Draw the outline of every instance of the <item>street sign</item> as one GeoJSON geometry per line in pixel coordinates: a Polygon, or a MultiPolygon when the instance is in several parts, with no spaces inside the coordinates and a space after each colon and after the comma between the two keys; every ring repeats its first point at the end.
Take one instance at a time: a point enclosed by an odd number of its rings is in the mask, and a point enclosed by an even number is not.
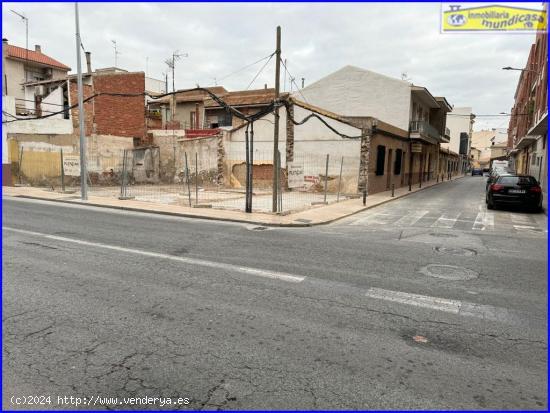
{"type": "Polygon", "coordinates": [[[288,163],[288,188],[298,188],[303,187],[305,183],[304,178],[304,168],[302,164],[292,163],[288,163]]]}
{"type": "Polygon", "coordinates": [[[63,164],[64,174],[67,176],[80,176],[80,157],[77,155],[64,155],[63,158],[63,164]]]}
{"type": "Polygon", "coordinates": [[[414,153],[421,153],[422,151],[422,144],[420,143],[412,143],[411,146],[411,152],[414,153]]]}

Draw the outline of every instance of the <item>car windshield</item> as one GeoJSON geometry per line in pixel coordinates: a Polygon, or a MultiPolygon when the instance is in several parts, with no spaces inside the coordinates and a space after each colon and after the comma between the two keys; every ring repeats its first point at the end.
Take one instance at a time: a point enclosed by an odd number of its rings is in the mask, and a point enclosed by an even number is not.
{"type": "Polygon", "coordinates": [[[537,183],[535,179],[533,177],[529,176],[501,176],[498,181],[498,183],[505,185],[533,185],[537,183]]]}

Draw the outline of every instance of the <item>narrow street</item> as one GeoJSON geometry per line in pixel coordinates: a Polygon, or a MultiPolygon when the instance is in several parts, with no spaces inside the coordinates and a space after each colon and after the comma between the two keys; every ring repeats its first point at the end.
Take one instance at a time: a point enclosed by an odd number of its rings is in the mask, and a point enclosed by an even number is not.
{"type": "Polygon", "coordinates": [[[190,398],[190,404],[167,409],[547,409],[547,215],[507,210],[486,211],[484,196],[486,178],[468,176],[418,192],[325,226],[306,228],[268,228],[12,198],[3,200],[3,409],[18,409],[10,402],[9,395],[72,395],[84,397],[162,396],[190,398]]]}

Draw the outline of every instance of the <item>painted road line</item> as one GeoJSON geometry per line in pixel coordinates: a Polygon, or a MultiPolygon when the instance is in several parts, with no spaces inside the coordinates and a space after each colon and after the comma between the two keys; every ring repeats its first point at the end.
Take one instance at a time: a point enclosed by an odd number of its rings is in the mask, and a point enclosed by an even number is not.
{"type": "Polygon", "coordinates": [[[490,229],[490,230],[494,229],[494,214],[491,212],[486,211],[482,211],[477,214],[477,215],[474,223],[472,227],[473,230],[483,230],[490,229]]]}
{"type": "Polygon", "coordinates": [[[431,226],[431,227],[440,228],[453,228],[456,223],[458,218],[461,214],[460,211],[459,213],[451,214],[445,214],[441,215],[439,219],[434,222],[431,226]]]}
{"type": "Polygon", "coordinates": [[[533,224],[536,222],[535,221],[531,216],[527,215],[517,214],[511,213],[510,216],[511,220],[514,224],[523,225],[528,225],[533,224]]]}
{"type": "Polygon", "coordinates": [[[397,226],[412,226],[428,213],[430,212],[428,211],[412,211],[405,215],[394,223],[397,226]]]}
{"type": "Polygon", "coordinates": [[[427,308],[457,314],[459,313],[460,306],[461,302],[456,300],[452,300],[415,294],[397,291],[386,290],[378,288],[370,288],[366,293],[367,297],[400,303],[415,306],[427,308]]]}
{"type": "Polygon", "coordinates": [[[457,300],[422,295],[376,288],[371,288],[365,293],[366,297],[387,301],[445,312],[462,316],[473,317],[494,321],[521,323],[519,318],[503,308],[457,300]]]}
{"type": "Polygon", "coordinates": [[[288,282],[298,283],[304,281],[307,277],[266,270],[223,263],[191,258],[175,256],[167,254],[122,247],[118,246],[95,242],[91,242],[77,239],[64,237],[42,233],[18,229],[10,227],[2,227],[3,230],[58,241],[121,252],[131,254],[135,254],[160,259],[175,261],[187,264],[219,269],[254,275],[266,278],[277,279],[288,282]]]}
{"type": "Polygon", "coordinates": [[[529,225],[513,225],[514,229],[519,232],[541,233],[544,232],[543,230],[535,226],[529,225]]]}
{"type": "Polygon", "coordinates": [[[388,224],[391,217],[395,215],[391,214],[385,213],[376,213],[374,214],[368,215],[367,217],[361,218],[354,221],[354,224],[362,225],[375,224],[388,224]]]}

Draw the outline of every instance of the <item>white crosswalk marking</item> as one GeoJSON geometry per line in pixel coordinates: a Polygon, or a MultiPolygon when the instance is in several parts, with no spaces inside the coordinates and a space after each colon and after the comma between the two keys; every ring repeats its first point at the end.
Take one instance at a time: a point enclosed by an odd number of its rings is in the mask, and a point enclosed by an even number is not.
{"type": "Polygon", "coordinates": [[[533,224],[533,220],[530,216],[526,215],[518,214],[511,213],[510,216],[511,221],[515,224],[522,225],[524,225],[533,224]]]}
{"type": "Polygon", "coordinates": [[[539,233],[544,231],[535,226],[529,225],[513,225],[514,229],[519,232],[522,232],[539,233]]]}
{"type": "Polygon", "coordinates": [[[423,210],[425,211],[414,211],[410,212],[399,219],[395,222],[396,227],[397,226],[412,226],[428,213],[429,211],[423,210]]]}
{"type": "Polygon", "coordinates": [[[388,224],[392,216],[391,214],[381,213],[375,213],[377,214],[368,215],[367,217],[359,219],[355,221],[355,224],[363,225],[364,224],[388,224]]]}
{"type": "Polygon", "coordinates": [[[460,211],[459,213],[449,214],[442,214],[431,226],[431,227],[440,228],[453,228],[453,227],[456,223],[458,218],[461,214],[460,211]]]}
{"type": "Polygon", "coordinates": [[[494,214],[491,212],[486,211],[482,211],[477,214],[477,215],[474,223],[472,227],[473,230],[487,230],[485,229],[493,230],[494,228],[494,214]]]}

